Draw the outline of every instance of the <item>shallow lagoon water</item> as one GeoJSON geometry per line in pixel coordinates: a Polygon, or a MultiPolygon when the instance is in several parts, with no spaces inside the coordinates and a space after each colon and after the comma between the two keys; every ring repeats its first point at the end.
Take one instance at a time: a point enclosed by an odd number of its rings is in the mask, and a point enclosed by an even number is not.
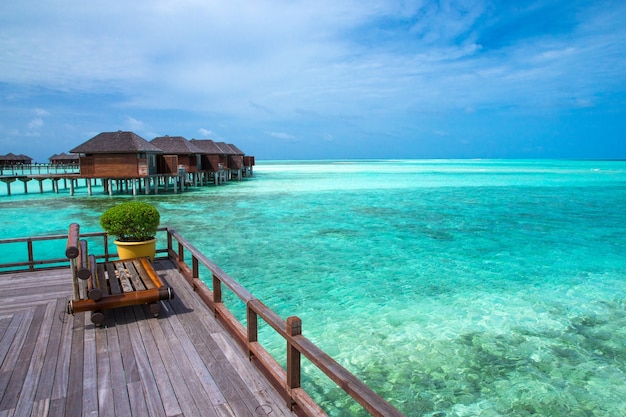
{"type": "MultiPolygon", "coordinates": [[[[282,317],[297,315],[303,320],[303,333],[408,416],[622,416],[626,415],[626,215],[626,162],[612,161],[395,161],[260,161],[252,178],[218,187],[202,187],[186,193],[136,197],[159,206],[163,223],[173,227],[282,317]]],[[[79,221],[84,231],[98,231],[98,215],[107,207],[130,196],[87,195],[84,189],[71,198],[66,192],[22,195],[15,188],[11,197],[0,193],[0,237],[15,237],[36,234],[65,233],[70,222],[79,221]]],[[[367,415],[307,365],[305,387],[333,416],[367,415]]],[[[282,353],[284,342],[269,342],[269,346],[282,353]]]]}

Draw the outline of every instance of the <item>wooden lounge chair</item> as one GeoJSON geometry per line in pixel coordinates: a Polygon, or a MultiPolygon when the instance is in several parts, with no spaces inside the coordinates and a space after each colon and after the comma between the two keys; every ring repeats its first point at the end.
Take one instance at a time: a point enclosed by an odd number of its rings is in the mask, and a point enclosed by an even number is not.
{"type": "Polygon", "coordinates": [[[98,326],[104,322],[104,310],[133,305],[148,304],[151,313],[156,317],[160,313],[161,305],[158,301],[172,299],[174,295],[173,290],[169,287],[164,286],[147,257],[98,263],[94,255],[89,255],[87,241],[79,238],[79,224],[73,223],[70,227],[66,251],[66,255],[70,261],[74,292],[73,300],[68,301],[67,310],[68,314],[91,311],[91,321],[98,326]]]}

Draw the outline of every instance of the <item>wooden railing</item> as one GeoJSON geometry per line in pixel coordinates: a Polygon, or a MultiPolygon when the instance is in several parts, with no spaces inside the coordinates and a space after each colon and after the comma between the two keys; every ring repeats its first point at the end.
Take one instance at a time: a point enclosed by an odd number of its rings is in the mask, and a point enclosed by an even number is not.
{"type": "Polygon", "coordinates": [[[169,258],[177,264],[181,273],[209,308],[248,353],[251,359],[283,395],[289,405],[296,413],[307,416],[322,416],[327,415],[301,387],[301,356],[305,357],[371,414],[378,417],[402,417],[400,412],[309,340],[302,335],[302,323],[299,317],[290,317],[285,321],[276,314],[192,245],[173,229],[167,228],[169,258]],[[271,356],[258,340],[258,322],[260,318],[287,342],[287,357],[286,370],[271,356]],[[222,285],[231,290],[246,306],[246,327],[241,323],[224,304],[222,296],[222,285]],[[212,277],[212,292],[200,278],[200,266],[210,270],[212,277]],[[191,261],[191,266],[185,261],[188,251],[191,261]]]}
{"type": "Polygon", "coordinates": [[[79,173],[79,167],[78,163],[74,164],[36,164],[14,164],[0,165],[0,176],[5,175],[35,175],[56,174],[79,173]]]}
{"type": "MultiPolygon", "coordinates": [[[[0,240],[0,253],[6,253],[10,252],[19,253],[26,253],[27,259],[16,261],[6,261],[6,257],[0,258],[5,262],[0,263],[0,273],[9,273],[23,271],[33,271],[39,269],[49,269],[68,265],[68,261],[67,257],[50,258],[50,250],[35,250],[35,245],[38,244],[42,245],[46,242],[59,241],[59,247],[63,249],[68,237],[67,234],[1,239],[0,240]],[[11,244],[25,244],[23,249],[12,248],[9,250],[2,249],[11,244]],[[41,253],[42,257],[36,257],[36,253],[41,253]]],[[[81,232],[80,237],[89,240],[90,248],[101,247],[101,253],[90,251],[99,260],[109,261],[117,258],[117,253],[109,251],[109,245],[113,240],[104,232],[97,232],[85,233],[81,232]],[[96,246],[96,242],[101,244],[96,246]]],[[[157,248],[157,257],[161,254],[167,256],[168,250],[165,246],[157,248]]],[[[167,231],[167,227],[159,227],[157,236],[167,231]]],[[[59,255],[64,255],[64,249],[58,251],[59,255]]]]}
{"type": "MultiPolygon", "coordinates": [[[[158,234],[167,233],[167,248],[157,246],[157,258],[168,257],[177,267],[188,283],[249,356],[252,361],[283,396],[287,403],[297,415],[310,417],[327,415],[301,386],[302,372],[301,361],[302,355],[372,415],[378,417],[403,417],[401,413],[302,334],[302,321],[295,315],[284,320],[209,259],[172,228],[161,227],[158,234]],[[286,343],[286,369],[266,350],[259,338],[259,318],[272,328],[286,343]],[[224,303],[223,287],[227,288],[246,306],[246,326],[242,324],[224,303]],[[200,278],[201,267],[210,273],[212,291],[200,278]]],[[[0,240],[0,253],[6,253],[2,246],[9,244],[25,244],[28,256],[27,260],[0,263],[0,273],[66,267],[68,262],[66,257],[47,259],[35,257],[34,245],[43,242],[60,241],[59,253],[64,255],[67,234],[53,235],[0,240]]],[[[90,252],[97,258],[107,261],[117,258],[117,254],[109,251],[109,236],[103,232],[81,233],[80,237],[90,240],[90,252]],[[102,248],[102,253],[93,252],[94,247],[102,248]],[[103,242],[96,246],[91,242],[103,242]]],[[[165,240],[158,238],[159,245],[165,240]]],[[[50,251],[41,251],[49,255],[50,251]]]]}

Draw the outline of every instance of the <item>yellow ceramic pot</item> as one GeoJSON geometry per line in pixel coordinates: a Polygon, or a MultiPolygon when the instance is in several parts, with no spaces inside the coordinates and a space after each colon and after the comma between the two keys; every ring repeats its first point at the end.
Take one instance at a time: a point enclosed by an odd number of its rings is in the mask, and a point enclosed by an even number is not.
{"type": "Polygon", "coordinates": [[[152,262],[156,254],[156,238],[151,240],[139,242],[126,242],[115,240],[114,242],[117,247],[118,251],[118,255],[120,259],[130,259],[140,257],[144,257],[148,256],[152,262]]]}

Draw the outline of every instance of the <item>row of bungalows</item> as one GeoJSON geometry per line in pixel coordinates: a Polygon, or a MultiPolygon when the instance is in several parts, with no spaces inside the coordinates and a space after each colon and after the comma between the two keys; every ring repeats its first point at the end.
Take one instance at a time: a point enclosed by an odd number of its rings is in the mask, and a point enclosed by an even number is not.
{"type": "Polygon", "coordinates": [[[32,163],[32,159],[28,156],[22,154],[18,155],[11,153],[4,155],[0,155],[0,166],[5,167],[28,165],[32,163]]]}
{"type": "Polygon", "coordinates": [[[119,180],[145,179],[147,187],[150,179],[155,179],[156,187],[163,182],[167,185],[171,178],[182,179],[185,185],[212,182],[216,184],[250,175],[254,164],[254,157],[245,157],[244,153],[233,145],[209,140],[186,139],[180,136],[160,136],[149,142],[133,132],[119,131],[115,132],[102,132],[69,152],[79,155],[80,176],[86,178],[95,178],[119,180]]]}
{"type": "Polygon", "coordinates": [[[57,165],[66,166],[79,165],[79,155],[67,154],[64,152],[60,154],[55,154],[49,157],[49,161],[51,165],[57,165]]]}

